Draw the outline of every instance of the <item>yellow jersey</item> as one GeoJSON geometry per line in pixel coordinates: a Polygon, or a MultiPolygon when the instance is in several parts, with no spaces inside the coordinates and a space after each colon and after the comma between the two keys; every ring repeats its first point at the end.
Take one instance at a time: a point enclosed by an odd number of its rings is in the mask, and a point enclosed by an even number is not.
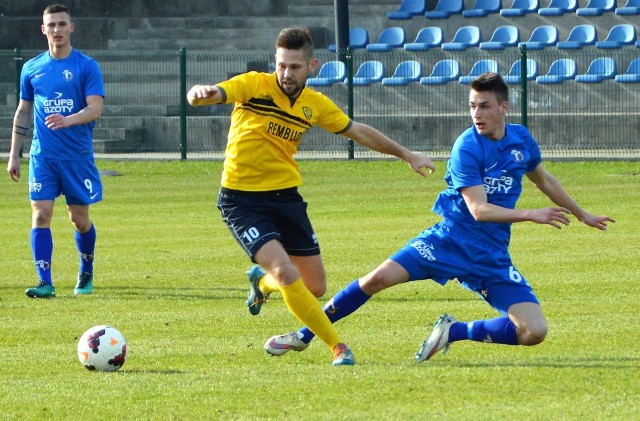
{"type": "Polygon", "coordinates": [[[301,185],[302,179],[298,165],[293,157],[297,150],[305,131],[315,125],[338,135],[351,127],[351,120],[331,99],[305,86],[294,102],[284,94],[277,83],[276,74],[249,72],[217,84],[222,94],[222,103],[235,103],[229,130],[221,183],[224,188],[245,191],[264,191],[284,189],[301,185]]]}

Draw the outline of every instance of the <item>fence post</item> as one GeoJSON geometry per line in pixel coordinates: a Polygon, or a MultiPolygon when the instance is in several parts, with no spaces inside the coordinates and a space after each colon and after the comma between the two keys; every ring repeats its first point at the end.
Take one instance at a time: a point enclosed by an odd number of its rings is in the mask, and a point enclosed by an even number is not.
{"type": "MultiPolygon", "coordinates": [[[[349,118],[353,120],[353,83],[352,85],[353,77],[353,52],[349,45],[346,49],[346,53],[347,75],[347,113],[349,118]]],[[[354,159],[354,142],[352,139],[348,139],[348,159],[350,160],[354,159]]]]}
{"type": "Polygon", "coordinates": [[[187,105],[186,72],[186,64],[187,48],[181,47],[179,53],[180,71],[179,69],[180,77],[180,120],[179,124],[180,128],[180,146],[181,160],[187,160],[187,136],[186,121],[187,105]]]}
{"type": "Polygon", "coordinates": [[[528,101],[527,96],[527,53],[526,45],[522,44],[520,47],[521,59],[521,82],[520,86],[521,90],[521,124],[526,127],[528,126],[527,109],[527,105],[528,101]]]}
{"type": "MultiPolygon", "coordinates": [[[[20,99],[20,83],[22,63],[23,58],[22,57],[20,48],[15,47],[14,50],[15,74],[15,105],[17,109],[20,99]]],[[[23,149],[21,145],[18,155],[21,159],[23,156],[23,149]]]]}

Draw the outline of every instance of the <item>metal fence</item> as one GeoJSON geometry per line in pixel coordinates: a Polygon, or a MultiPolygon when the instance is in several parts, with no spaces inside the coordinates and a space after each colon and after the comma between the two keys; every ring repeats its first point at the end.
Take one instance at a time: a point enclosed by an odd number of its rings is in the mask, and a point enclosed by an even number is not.
{"type": "MultiPolygon", "coordinates": [[[[97,157],[221,158],[224,151],[232,104],[192,108],[184,102],[184,90],[197,83],[215,83],[249,70],[274,71],[273,54],[253,51],[203,53],[186,51],[122,52],[101,50],[85,52],[95,58],[102,68],[106,91],[105,110],[94,129],[94,141],[97,157]]],[[[637,157],[640,150],[640,83],[623,83],[610,78],[597,83],[583,83],[572,77],[560,84],[543,84],[534,79],[522,84],[511,84],[510,121],[527,124],[547,155],[596,158],[611,157],[637,157]]],[[[471,124],[467,106],[468,86],[456,80],[441,85],[425,85],[418,80],[405,85],[391,86],[378,82],[350,88],[344,82],[314,88],[328,95],[357,121],[372,125],[410,149],[426,151],[436,156],[446,156],[457,135],[471,124]]],[[[391,77],[399,63],[409,60],[418,61],[423,76],[429,76],[438,61],[454,60],[460,64],[460,76],[467,76],[480,60],[494,60],[500,74],[507,75],[515,63],[522,59],[522,51],[516,48],[501,50],[483,50],[474,48],[463,51],[446,51],[439,49],[415,52],[396,50],[385,52],[352,51],[352,72],[356,73],[362,62],[376,60],[383,64],[385,77],[391,77]]],[[[526,52],[527,58],[537,65],[537,75],[547,75],[556,60],[569,58],[575,62],[577,75],[585,74],[597,58],[610,57],[615,65],[614,75],[624,74],[640,50],[632,46],[611,50],[586,47],[579,50],[561,50],[554,47],[526,52]]],[[[0,51],[0,153],[6,155],[9,149],[12,120],[15,111],[17,82],[20,65],[41,51],[0,51]]],[[[299,157],[349,158],[349,142],[343,138],[313,127],[305,135],[300,148],[299,157]]],[[[326,50],[316,50],[320,64],[336,59],[337,55],[326,50]]],[[[355,145],[352,151],[354,157],[376,157],[375,153],[355,145]]]]}

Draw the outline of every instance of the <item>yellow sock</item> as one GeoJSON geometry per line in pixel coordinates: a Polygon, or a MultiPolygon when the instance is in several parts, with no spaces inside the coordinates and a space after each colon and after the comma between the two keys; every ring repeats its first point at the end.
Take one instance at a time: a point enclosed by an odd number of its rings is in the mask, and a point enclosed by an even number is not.
{"type": "Polygon", "coordinates": [[[341,341],[334,327],[322,309],[320,303],[316,298],[306,287],[300,278],[290,285],[279,287],[284,300],[291,313],[301,322],[309,328],[312,332],[332,349],[341,341]]]}
{"type": "Polygon", "coordinates": [[[261,278],[258,285],[261,291],[265,294],[269,294],[276,291],[280,291],[280,287],[277,281],[271,275],[267,274],[261,278]]]}

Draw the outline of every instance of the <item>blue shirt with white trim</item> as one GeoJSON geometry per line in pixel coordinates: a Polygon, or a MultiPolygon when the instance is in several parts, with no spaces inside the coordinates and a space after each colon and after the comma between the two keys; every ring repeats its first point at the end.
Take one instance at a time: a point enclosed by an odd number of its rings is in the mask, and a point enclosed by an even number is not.
{"type": "Polygon", "coordinates": [[[101,71],[96,61],[85,54],[73,49],[68,57],[59,60],[51,57],[48,50],[24,64],[21,74],[21,87],[20,96],[22,100],[33,102],[34,110],[34,123],[33,138],[30,154],[49,158],[75,160],[93,159],[93,134],[94,121],[81,125],[77,125],[53,131],[45,126],[45,117],[52,114],[70,115],[78,112],[87,106],[86,97],[94,95],[105,97],[104,85],[101,71]]]}

